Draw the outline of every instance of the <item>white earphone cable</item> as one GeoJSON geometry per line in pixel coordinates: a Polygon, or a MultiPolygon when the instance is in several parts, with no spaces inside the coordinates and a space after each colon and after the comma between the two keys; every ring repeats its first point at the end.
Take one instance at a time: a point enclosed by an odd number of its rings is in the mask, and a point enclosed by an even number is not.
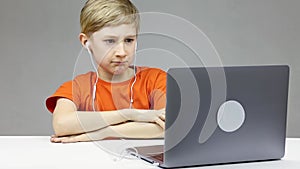
{"type": "Polygon", "coordinates": [[[86,44],[86,48],[89,54],[91,62],[93,67],[96,72],[96,78],[95,82],[93,86],[92,99],[92,106],[94,112],[95,110],[95,106],[96,94],[97,84],[99,77],[99,75],[97,67],[95,65],[94,61],[93,56],[89,48],[89,41],[87,41],[86,44]]]}
{"type": "Polygon", "coordinates": [[[134,62],[133,64],[134,76],[134,80],[131,86],[130,91],[130,103],[129,108],[132,109],[132,105],[134,101],[133,96],[134,98],[134,93],[133,88],[135,84],[137,79],[136,74],[137,73],[136,70],[136,60],[137,42],[135,44],[134,62]]]}
{"type": "MultiPolygon", "coordinates": [[[[97,77],[96,78],[95,82],[93,86],[92,99],[92,105],[93,111],[96,111],[95,107],[96,95],[97,85],[99,77],[99,75],[97,67],[95,65],[94,61],[93,56],[89,48],[89,41],[87,41],[86,44],[86,48],[89,54],[91,62],[93,67],[96,72],[97,77]]],[[[135,56],[133,65],[134,75],[134,80],[130,88],[130,103],[129,107],[131,110],[132,106],[132,105],[134,101],[133,96],[134,98],[134,93],[133,88],[135,84],[137,79],[136,74],[136,56],[137,44],[136,42],[135,49],[135,56]]]]}
{"type": "Polygon", "coordinates": [[[135,67],[136,63],[136,56],[133,57],[135,57],[134,60],[133,68],[134,70],[134,80],[131,86],[130,91],[130,106],[129,107],[131,110],[132,106],[132,105],[134,101],[133,96],[134,98],[134,93],[133,88],[135,84],[137,79],[136,76],[136,65],[135,67]]]}

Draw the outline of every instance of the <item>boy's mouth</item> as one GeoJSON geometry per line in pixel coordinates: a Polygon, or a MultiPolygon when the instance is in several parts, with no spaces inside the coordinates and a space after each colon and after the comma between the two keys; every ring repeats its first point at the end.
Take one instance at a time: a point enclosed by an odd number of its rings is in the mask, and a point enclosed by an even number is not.
{"type": "Polygon", "coordinates": [[[111,63],[119,65],[123,65],[127,63],[127,61],[112,61],[111,63]]]}

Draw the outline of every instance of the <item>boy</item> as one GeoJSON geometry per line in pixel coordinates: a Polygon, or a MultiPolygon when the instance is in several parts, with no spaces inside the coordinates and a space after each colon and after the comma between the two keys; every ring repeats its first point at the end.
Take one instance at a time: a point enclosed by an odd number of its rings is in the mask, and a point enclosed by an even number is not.
{"type": "Polygon", "coordinates": [[[46,105],[49,111],[53,113],[53,126],[55,133],[50,140],[53,142],[63,142],[61,143],[99,140],[111,138],[152,138],[163,137],[164,132],[166,80],[166,73],[159,69],[154,68],[138,67],[134,66],[138,32],[139,26],[139,16],[138,11],[134,5],[128,0],[88,0],[82,10],[80,16],[81,32],[79,36],[81,44],[85,47],[96,62],[97,67],[95,72],[90,72],[76,77],[71,81],[65,83],[59,87],[55,93],[46,100],[46,105]]]}

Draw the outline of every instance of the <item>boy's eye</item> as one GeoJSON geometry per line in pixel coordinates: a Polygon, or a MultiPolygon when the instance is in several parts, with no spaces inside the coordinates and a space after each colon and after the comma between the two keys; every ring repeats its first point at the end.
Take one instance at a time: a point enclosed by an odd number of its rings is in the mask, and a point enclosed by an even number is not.
{"type": "Polygon", "coordinates": [[[115,42],[116,41],[112,39],[108,39],[103,41],[107,44],[114,44],[115,42]]]}
{"type": "Polygon", "coordinates": [[[132,39],[128,38],[130,39],[125,39],[126,44],[127,43],[131,43],[134,42],[134,39],[132,39]]]}

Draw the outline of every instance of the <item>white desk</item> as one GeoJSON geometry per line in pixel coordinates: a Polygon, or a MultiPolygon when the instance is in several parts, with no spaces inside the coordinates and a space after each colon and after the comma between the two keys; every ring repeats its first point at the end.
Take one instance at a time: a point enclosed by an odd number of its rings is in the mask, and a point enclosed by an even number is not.
{"type": "MultiPolygon", "coordinates": [[[[98,142],[87,142],[67,144],[55,143],[50,143],[49,138],[51,137],[43,136],[0,136],[0,169],[86,169],[105,169],[109,168],[116,169],[140,169],[157,168],[141,160],[135,159],[131,160],[127,159],[120,159],[108,154],[99,146],[98,142]]],[[[282,160],[263,162],[246,163],[238,164],[222,165],[199,167],[197,168],[206,169],[250,169],[300,169],[300,139],[287,138],[286,155],[282,160]]],[[[121,146],[126,146],[125,141],[121,142],[122,143],[116,141],[111,141],[101,142],[101,144],[106,144],[113,148],[120,149],[121,146]]],[[[142,144],[153,144],[153,142],[159,143],[162,140],[156,140],[149,142],[146,141],[142,144]]]]}

